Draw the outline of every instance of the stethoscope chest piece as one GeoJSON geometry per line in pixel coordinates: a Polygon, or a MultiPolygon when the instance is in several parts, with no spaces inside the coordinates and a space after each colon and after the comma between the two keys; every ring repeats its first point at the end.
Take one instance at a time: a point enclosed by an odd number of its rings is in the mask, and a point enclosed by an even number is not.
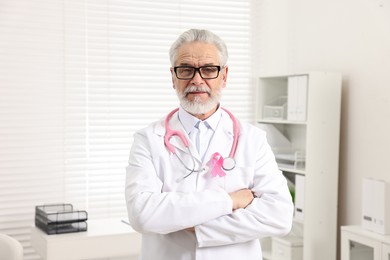
{"type": "Polygon", "coordinates": [[[224,159],[223,164],[222,166],[224,170],[230,171],[230,170],[234,169],[236,163],[235,162],[234,158],[228,157],[224,159]]]}

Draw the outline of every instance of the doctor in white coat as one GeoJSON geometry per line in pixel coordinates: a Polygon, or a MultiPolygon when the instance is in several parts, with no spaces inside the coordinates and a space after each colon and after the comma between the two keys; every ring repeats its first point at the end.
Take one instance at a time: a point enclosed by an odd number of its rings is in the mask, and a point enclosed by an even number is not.
{"type": "Polygon", "coordinates": [[[170,51],[172,82],[180,101],[180,107],[164,118],[135,133],[127,169],[125,194],[130,224],[134,229],[142,234],[142,248],[139,259],[146,260],[227,260],[234,259],[259,260],[263,258],[259,238],[285,235],[291,230],[293,210],[292,200],[284,177],[278,169],[274,156],[267,142],[265,132],[247,123],[240,122],[229,112],[220,107],[221,92],[226,85],[228,72],[227,60],[228,56],[225,43],[216,35],[206,30],[192,29],[183,33],[173,44],[170,51]]]}

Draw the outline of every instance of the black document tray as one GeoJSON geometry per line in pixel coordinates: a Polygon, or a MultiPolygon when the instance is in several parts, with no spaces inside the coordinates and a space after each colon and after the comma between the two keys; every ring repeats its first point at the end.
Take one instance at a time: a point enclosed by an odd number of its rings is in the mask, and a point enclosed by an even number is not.
{"type": "Polygon", "coordinates": [[[72,204],[50,204],[44,205],[36,206],[35,210],[36,216],[42,224],[46,225],[51,224],[60,224],[78,222],[86,221],[88,219],[88,215],[86,211],[74,210],[72,204]]]}

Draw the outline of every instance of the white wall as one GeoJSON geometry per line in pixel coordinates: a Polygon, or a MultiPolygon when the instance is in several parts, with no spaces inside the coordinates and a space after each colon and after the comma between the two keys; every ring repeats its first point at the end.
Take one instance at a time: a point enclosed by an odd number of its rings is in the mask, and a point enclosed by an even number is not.
{"type": "Polygon", "coordinates": [[[257,73],[272,74],[280,74],[286,72],[321,71],[340,71],[343,75],[343,88],[341,124],[339,192],[339,225],[360,224],[361,206],[361,192],[362,180],[365,176],[390,181],[390,142],[390,0],[384,0],[271,0],[261,0],[260,2],[254,1],[258,14],[255,19],[254,41],[259,42],[255,62],[257,73]]]}

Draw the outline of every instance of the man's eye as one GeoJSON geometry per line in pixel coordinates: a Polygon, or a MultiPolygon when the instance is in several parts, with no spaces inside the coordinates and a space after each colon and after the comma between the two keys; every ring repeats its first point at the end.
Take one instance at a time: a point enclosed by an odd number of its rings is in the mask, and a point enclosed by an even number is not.
{"type": "Polygon", "coordinates": [[[207,73],[212,73],[216,71],[217,69],[214,67],[207,67],[203,68],[203,71],[207,73]]]}

